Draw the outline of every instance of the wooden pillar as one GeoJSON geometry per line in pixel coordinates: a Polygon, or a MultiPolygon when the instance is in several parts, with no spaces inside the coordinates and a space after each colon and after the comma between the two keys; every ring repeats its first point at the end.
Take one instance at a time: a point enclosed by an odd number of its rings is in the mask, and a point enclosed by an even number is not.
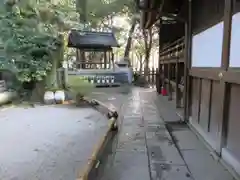
{"type": "Polygon", "coordinates": [[[168,81],[168,87],[167,85],[168,93],[168,100],[172,100],[172,91],[171,82],[170,82],[172,77],[171,76],[171,65],[173,64],[169,63],[168,64],[168,79],[167,77],[168,81]]]}
{"type": "Polygon", "coordinates": [[[108,69],[111,68],[111,51],[108,51],[108,69]]]}
{"type": "Polygon", "coordinates": [[[181,94],[179,86],[180,82],[180,75],[179,62],[177,58],[175,71],[176,77],[176,108],[180,108],[181,106],[181,97],[180,93],[181,94]]]}
{"type": "Polygon", "coordinates": [[[159,89],[160,87],[159,92],[161,92],[161,88],[163,84],[163,63],[162,65],[160,61],[159,75],[159,89]]]}
{"type": "Polygon", "coordinates": [[[162,81],[161,77],[162,69],[160,61],[161,44],[161,36],[160,38],[161,30],[161,20],[160,23],[158,31],[158,39],[159,37],[158,46],[158,71],[156,73],[156,81],[159,81],[155,84],[157,85],[156,89],[157,87],[157,92],[160,93],[161,91],[161,87],[162,85],[161,81],[162,81]]]}
{"type": "Polygon", "coordinates": [[[192,4],[191,0],[188,0],[187,9],[188,9],[188,13],[187,18],[185,22],[185,41],[184,64],[184,104],[184,116],[183,114],[184,121],[188,121],[189,119],[190,112],[191,106],[191,78],[189,74],[189,71],[191,67],[191,59],[192,41],[192,22],[191,24],[192,18],[192,4]]]}
{"type": "Polygon", "coordinates": [[[115,57],[113,51],[111,51],[111,59],[110,57],[111,62],[111,66],[114,70],[114,59],[115,57]]]}
{"type": "Polygon", "coordinates": [[[107,67],[107,51],[104,51],[104,69],[108,68],[107,67]]]}
{"type": "Polygon", "coordinates": [[[218,145],[216,150],[220,155],[221,153],[221,149],[226,145],[227,131],[228,122],[229,118],[228,116],[228,112],[230,97],[230,89],[229,84],[228,84],[222,80],[222,78],[227,70],[229,66],[230,45],[231,37],[231,32],[232,16],[233,4],[233,0],[225,0],[224,17],[223,39],[222,51],[222,55],[221,68],[222,72],[220,74],[219,72],[220,86],[220,92],[219,101],[220,105],[218,110],[220,115],[219,120],[219,140],[218,145]]]}
{"type": "MultiPolygon", "coordinates": [[[[188,69],[190,70],[192,66],[192,39],[193,35],[192,24],[192,2],[193,1],[189,0],[188,8],[189,20],[188,18],[189,24],[189,28],[190,36],[189,43],[188,60],[188,69]]],[[[192,86],[193,77],[188,74],[187,81],[188,81],[187,86],[188,91],[187,106],[188,106],[187,109],[188,120],[190,116],[192,116],[192,86]]]]}
{"type": "Polygon", "coordinates": [[[167,76],[167,64],[163,64],[163,70],[162,81],[162,85],[165,90],[166,88],[166,81],[165,80],[167,76]]]}
{"type": "Polygon", "coordinates": [[[81,69],[80,55],[80,52],[77,48],[76,51],[76,67],[77,69],[81,69]]]}

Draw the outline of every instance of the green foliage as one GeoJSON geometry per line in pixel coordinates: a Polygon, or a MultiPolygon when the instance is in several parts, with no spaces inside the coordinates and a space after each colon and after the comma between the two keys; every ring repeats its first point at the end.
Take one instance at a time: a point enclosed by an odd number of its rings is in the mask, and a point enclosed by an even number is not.
{"type": "Polygon", "coordinates": [[[61,36],[62,32],[66,31],[69,27],[75,26],[77,18],[77,14],[72,13],[74,6],[67,1],[62,1],[56,4],[54,4],[47,0],[26,0],[13,3],[9,5],[10,0],[9,0],[3,5],[1,5],[0,12],[0,48],[4,50],[0,54],[2,57],[0,69],[6,69],[15,73],[17,77],[21,82],[34,80],[38,81],[43,80],[49,71],[51,70],[53,61],[58,57],[60,51],[64,45],[61,36]]]}
{"type": "MultiPolygon", "coordinates": [[[[63,61],[59,54],[62,50],[66,51],[66,43],[62,40],[61,35],[66,36],[68,30],[72,28],[82,29],[84,25],[78,22],[81,14],[85,13],[90,26],[94,28],[110,26],[109,22],[113,17],[125,14],[130,20],[135,11],[135,5],[133,0],[6,0],[0,2],[0,54],[1,58],[0,69],[5,69],[15,73],[17,77],[21,82],[28,81],[39,81],[44,79],[53,68],[56,68],[54,61],[63,61]],[[87,3],[85,8],[84,3],[87,3]]],[[[121,28],[117,27],[116,28],[112,27],[114,31],[120,35],[121,28]]]]}
{"type": "Polygon", "coordinates": [[[70,91],[76,99],[81,98],[88,95],[93,91],[94,85],[90,83],[86,80],[85,81],[82,77],[73,75],[68,77],[68,81],[67,86],[69,87],[70,91]]]}

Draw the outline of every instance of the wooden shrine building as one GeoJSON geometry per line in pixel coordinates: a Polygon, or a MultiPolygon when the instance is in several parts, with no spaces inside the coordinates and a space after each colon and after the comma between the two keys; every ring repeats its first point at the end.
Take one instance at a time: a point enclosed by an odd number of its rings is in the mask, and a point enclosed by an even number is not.
{"type": "Polygon", "coordinates": [[[184,113],[184,120],[199,133],[208,144],[229,167],[240,175],[240,143],[239,139],[240,135],[240,51],[238,47],[240,42],[240,0],[139,0],[138,5],[141,15],[141,20],[142,28],[148,28],[154,25],[159,26],[159,73],[157,85],[158,93],[162,87],[166,87],[168,92],[169,100],[175,100],[177,109],[183,107],[184,113]]]}
{"type": "Polygon", "coordinates": [[[119,47],[119,45],[113,33],[111,32],[88,31],[85,31],[71,30],[68,37],[68,47],[77,49],[77,63],[79,67],[79,68],[86,69],[94,69],[94,67],[99,67],[97,68],[105,69],[110,68],[113,63],[114,57],[112,49],[114,47],[119,47]],[[92,57],[86,58],[86,53],[88,53],[91,52],[92,57]],[[93,56],[97,54],[98,53],[102,53],[103,56],[93,56]]]}

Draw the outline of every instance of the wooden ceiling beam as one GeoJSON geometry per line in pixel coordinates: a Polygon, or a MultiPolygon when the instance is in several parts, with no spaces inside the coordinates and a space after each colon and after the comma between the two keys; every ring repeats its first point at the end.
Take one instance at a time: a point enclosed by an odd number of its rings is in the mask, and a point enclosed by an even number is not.
{"type": "Polygon", "coordinates": [[[164,16],[167,17],[172,18],[177,21],[184,22],[185,22],[185,19],[184,14],[182,11],[186,0],[162,0],[160,4],[157,4],[158,1],[156,0],[146,0],[147,6],[141,11],[144,12],[144,16],[142,18],[143,24],[142,22],[142,27],[147,28],[151,27],[158,19],[164,16]]]}

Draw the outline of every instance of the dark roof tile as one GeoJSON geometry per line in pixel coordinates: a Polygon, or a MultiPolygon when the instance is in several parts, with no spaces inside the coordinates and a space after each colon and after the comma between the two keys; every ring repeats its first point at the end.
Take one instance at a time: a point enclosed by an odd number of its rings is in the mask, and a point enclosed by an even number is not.
{"type": "Polygon", "coordinates": [[[93,49],[100,50],[111,49],[111,47],[119,47],[119,45],[113,33],[109,32],[97,32],[81,31],[73,30],[69,33],[68,42],[68,47],[70,47],[80,49],[93,49]]]}

